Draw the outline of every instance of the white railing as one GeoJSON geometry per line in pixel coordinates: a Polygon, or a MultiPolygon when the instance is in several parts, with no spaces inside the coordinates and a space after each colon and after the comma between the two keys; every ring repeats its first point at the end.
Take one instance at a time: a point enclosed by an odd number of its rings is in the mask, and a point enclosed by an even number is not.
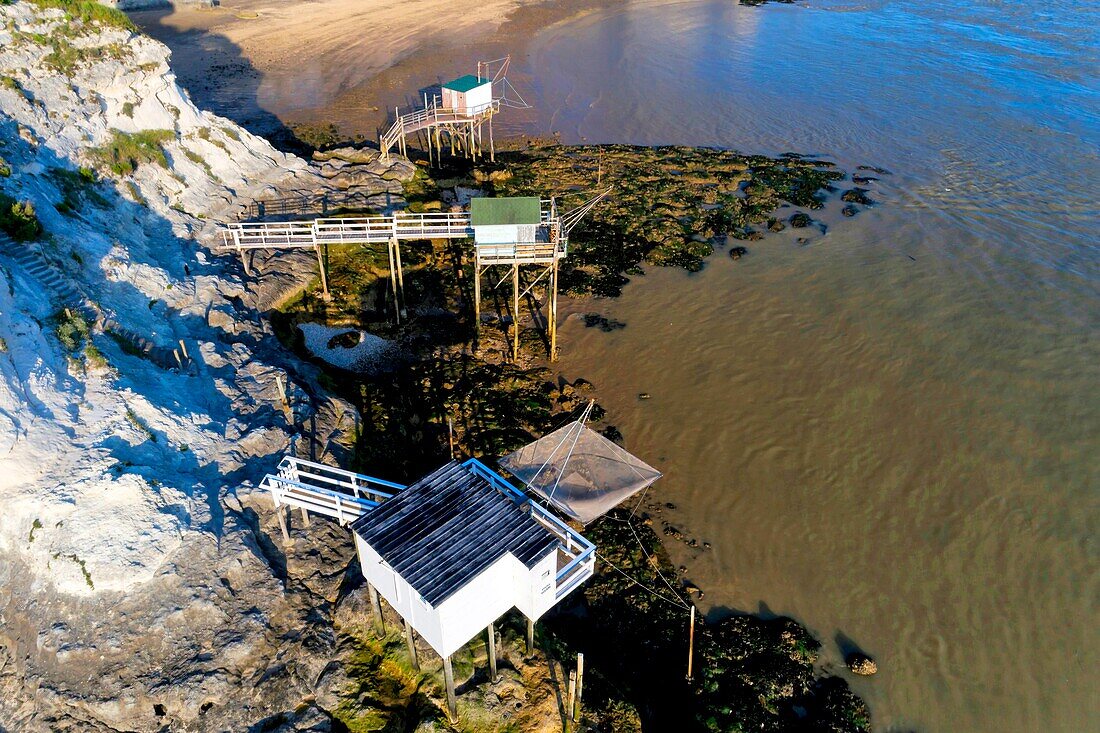
{"type": "Polygon", "coordinates": [[[269,223],[265,222],[229,223],[222,232],[222,249],[272,249],[313,248],[322,243],[366,244],[387,242],[392,239],[440,239],[467,238],[473,236],[469,214],[465,212],[444,212],[417,214],[400,212],[387,216],[370,216],[315,219],[311,221],[269,223]]]}
{"type": "Polygon", "coordinates": [[[223,248],[242,249],[255,249],[270,248],[275,249],[298,248],[312,248],[316,246],[312,224],[308,222],[284,222],[282,223],[230,223],[222,232],[223,248]]]}
{"type": "Polygon", "coordinates": [[[394,493],[405,488],[403,485],[308,461],[287,455],[280,463],[275,474],[268,474],[261,483],[261,487],[271,492],[276,506],[286,505],[336,518],[342,524],[346,524],[392,497],[394,493]]]}
{"type": "Polygon", "coordinates": [[[593,575],[595,563],[595,545],[567,525],[541,506],[530,501],[531,517],[557,537],[560,542],[558,549],[569,558],[567,564],[558,571],[556,577],[556,599],[560,599],[569,593],[585,580],[593,575]]]}
{"type": "Polygon", "coordinates": [[[384,158],[388,155],[390,149],[404,136],[433,126],[477,121],[498,111],[500,107],[499,99],[466,111],[442,107],[437,97],[433,98],[425,108],[398,116],[390,127],[381,135],[379,147],[384,158]]]}
{"type": "Polygon", "coordinates": [[[487,480],[502,493],[528,509],[532,518],[559,539],[557,550],[569,558],[567,564],[558,571],[556,577],[556,599],[561,599],[594,573],[596,546],[544,508],[531,500],[528,496],[476,459],[468,459],[463,465],[477,475],[487,480]]]}
{"type": "Polygon", "coordinates": [[[527,242],[525,243],[493,244],[482,244],[476,245],[476,253],[479,260],[483,263],[490,264],[500,262],[551,262],[557,257],[564,256],[564,250],[554,243],[548,242],[527,242]]]}

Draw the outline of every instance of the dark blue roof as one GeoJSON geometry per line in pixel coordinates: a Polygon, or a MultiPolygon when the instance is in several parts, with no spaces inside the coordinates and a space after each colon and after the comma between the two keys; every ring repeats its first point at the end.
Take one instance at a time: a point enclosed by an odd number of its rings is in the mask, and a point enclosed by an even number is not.
{"type": "Polygon", "coordinates": [[[403,490],[377,508],[365,513],[351,525],[353,530],[429,603],[436,606],[508,552],[530,568],[556,546],[557,538],[529,515],[517,500],[496,487],[484,476],[490,472],[479,464],[480,473],[469,463],[451,462],[403,490]]]}

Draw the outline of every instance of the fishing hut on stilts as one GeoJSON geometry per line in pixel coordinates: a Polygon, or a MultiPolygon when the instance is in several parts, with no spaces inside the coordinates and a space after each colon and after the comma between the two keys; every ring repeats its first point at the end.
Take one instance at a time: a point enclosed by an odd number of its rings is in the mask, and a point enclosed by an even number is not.
{"type": "Polygon", "coordinates": [[[549,313],[545,320],[551,360],[556,359],[557,331],[558,270],[560,261],[567,256],[569,232],[595,206],[611,192],[610,187],[572,210],[559,214],[555,199],[528,197],[472,198],[470,211],[413,214],[399,211],[389,215],[331,218],[286,222],[237,222],[224,225],[219,250],[238,253],[248,272],[247,253],[252,250],[313,249],[317,255],[324,298],[329,298],[323,251],[330,244],[386,244],[389,257],[391,286],[397,322],[404,317],[404,280],[400,246],[401,240],[474,239],[474,325],[481,326],[482,277],[505,271],[505,275],[491,287],[495,290],[510,279],[513,287],[511,304],[514,356],[519,352],[519,302],[542,282],[549,302],[549,313]],[[536,268],[536,277],[521,287],[521,269],[536,268]]]}
{"type": "Polygon", "coordinates": [[[487,274],[491,283],[503,269],[504,275],[491,286],[493,290],[511,280],[512,340],[513,354],[518,356],[520,327],[519,314],[520,301],[540,283],[544,284],[549,313],[545,320],[551,361],[557,357],[557,315],[559,262],[567,256],[569,233],[589,211],[611,192],[609,187],[578,207],[559,216],[555,198],[541,200],[536,197],[473,198],[470,205],[470,225],[473,231],[475,256],[474,301],[475,324],[480,328],[481,318],[482,280],[487,274]],[[521,268],[534,269],[535,277],[521,287],[521,268]]]}
{"type": "MultiPolygon", "coordinates": [[[[581,418],[504,458],[499,463],[548,503],[544,506],[478,459],[453,460],[407,486],[287,455],[260,485],[272,496],[284,542],[291,543],[286,510],[299,509],[304,527],[309,528],[311,514],[333,518],[352,531],[376,627],[383,631],[382,598],[401,617],[411,662],[419,670],[417,636],[442,658],[448,712],[455,719],[457,707],[452,655],[485,629],[491,681],[497,678],[496,622],[514,607],[527,619],[527,651],[533,650],[535,622],[588,580],[595,571],[596,547],[555,511],[579,522],[590,522],[645,488],[662,474],[583,424],[592,404],[581,418]]],[[[578,720],[580,691],[571,685],[567,719],[578,720]]]]}
{"type": "Polygon", "coordinates": [[[448,147],[452,156],[457,154],[475,160],[485,154],[485,133],[487,129],[489,160],[495,162],[495,146],[493,138],[493,117],[505,107],[522,109],[530,107],[510,83],[506,76],[510,62],[510,56],[492,61],[478,62],[477,74],[468,74],[442,84],[439,94],[423,95],[423,106],[404,112],[396,108],[394,122],[379,136],[379,147],[383,160],[388,158],[391,150],[396,149],[403,155],[407,156],[408,137],[414,136],[420,137],[421,146],[427,151],[430,163],[441,159],[444,147],[448,147]]]}

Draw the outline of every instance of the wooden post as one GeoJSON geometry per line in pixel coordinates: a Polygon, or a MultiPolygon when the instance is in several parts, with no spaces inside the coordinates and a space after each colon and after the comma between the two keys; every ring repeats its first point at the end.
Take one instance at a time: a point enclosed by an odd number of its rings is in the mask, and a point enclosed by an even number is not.
{"type": "Polygon", "coordinates": [[[450,655],[443,658],[444,677],[446,689],[448,710],[450,717],[453,722],[457,717],[457,709],[455,693],[455,686],[452,665],[450,655]]]}
{"type": "MultiPolygon", "coordinates": [[[[400,300],[403,305],[404,297],[403,274],[403,267],[401,258],[399,241],[395,232],[393,242],[397,272],[397,281],[400,300]]],[[[395,220],[395,229],[396,227],[396,218],[395,220]]]]}
{"type": "Polygon", "coordinates": [[[305,507],[300,507],[301,512],[303,521],[303,527],[310,528],[310,522],[308,512],[305,507]]]}
{"type": "Polygon", "coordinates": [[[565,713],[565,722],[564,729],[565,733],[569,733],[573,719],[573,711],[575,703],[575,699],[577,679],[576,670],[572,670],[569,674],[567,703],[565,713]]]}
{"type": "Polygon", "coordinates": [[[449,448],[451,460],[454,460],[455,456],[454,440],[453,421],[452,417],[448,416],[447,420],[448,428],[449,448]]]}
{"type": "Polygon", "coordinates": [[[573,713],[573,720],[579,722],[581,717],[581,711],[583,688],[584,657],[583,653],[578,653],[577,657],[576,680],[576,695],[573,713]]]}
{"type": "Polygon", "coordinates": [[[283,538],[285,543],[290,543],[291,541],[287,526],[284,508],[276,501],[275,505],[278,521],[282,532],[283,538]]]}
{"type": "Polygon", "coordinates": [[[550,350],[550,362],[555,361],[557,356],[557,347],[556,343],[557,331],[557,313],[558,291],[558,260],[555,252],[552,264],[550,290],[550,320],[549,324],[550,350]]]}
{"type": "Polygon", "coordinates": [[[327,285],[327,277],[320,243],[316,243],[315,246],[316,255],[318,260],[320,274],[323,290],[323,298],[326,302],[332,299],[331,298],[327,285]]]}
{"type": "Polygon", "coordinates": [[[381,608],[379,596],[377,591],[369,581],[367,583],[368,593],[375,621],[376,627],[380,635],[385,634],[385,624],[381,608]]]}
{"type": "Polygon", "coordinates": [[[518,362],[519,332],[519,265],[517,261],[513,266],[513,348],[513,359],[518,362]]]}
{"type": "Polygon", "coordinates": [[[532,653],[534,649],[534,620],[530,618],[527,618],[526,642],[526,646],[528,654],[532,653]]]}
{"type": "Polygon", "coordinates": [[[406,641],[413,668],[418,672],[421,671],[415,644],[414,632],[412,627],[408,620],[404,620],[405,633],[406,641]]]}
{"type": "Polygon", "coordinates": [[[190,360],[189,354],[188,354],[186,346],[183,340],[181,338],[179,341],[180,348],[184,358],[190,360]]]}
{"type": "Polygon", "coordinates": [[[692,672],[693,656],[694,633],[695,619],[695,608],[692,604],[690,611],[689,634],[688,666],[686,679],[690,683],[693,678],[692,672]]]}
{"type": "Polygon", "coordinates": [[[498,677],[495,631],[494,624],[490,623],[487,628],[488,642],[488,647],[487,647],[490,671],[490,681],[495,682],[498,677]]]}
{"type": "MultiPolygon", "coordinates": [[[[475,318],[475,339],[480,327],[480,280],[481,274],[480,259],[475,250],[475,265],[474,294],[475,302],[474,306],[475,318]]],[[[475,248],[476,251],[476,243],[475,248]]]]}
{"type": "Polygon", "coordinates": [[[400,305],[398,297],[398,286],[396,276],[396,267],[394,253],[394,244],[396,240],[392,239],[387,243],[391,278],[392,291],[394,296],[395,316],[396,322],[399,324],[401,320],[400,311],[400,305]]]}
{"type": "Polygon", "coordinates": [[[492,123],[493,116],[494,115],[490,114],[489,119],[489,132],[490,152],[490,156],[491,162],[495,163],[495,149],[494,145],[492,123]]]}

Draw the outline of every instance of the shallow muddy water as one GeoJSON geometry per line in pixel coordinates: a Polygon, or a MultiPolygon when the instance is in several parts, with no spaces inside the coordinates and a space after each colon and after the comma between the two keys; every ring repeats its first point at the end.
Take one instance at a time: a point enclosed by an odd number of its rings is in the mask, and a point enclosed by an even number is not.
{"type": "MultiPolygon", "coordinates": [[[[574,302],[566,310],[603,313],[628,325],[608,334],[569,318],[562,326],[562,369],[594,381],[632,450],[667,473],[652,491],[677,505],[672,522],[713,549],[669,545],[714,614],[731,609],[788,614],[807,624],[826,643],[826,660],[841,671],[842,648],[857,646],[878,658],[880,673],[871,679],[852,678],[881,730],[972,731],[1080,731],[1100,729],[1098,598],[1100,303],[1100,5],[1082,0],[1029,4],[971,0],[812,0],[800,5],[737,6],[733,0],[627,0],[535,30],[542,20],[510,24],[488,44],[430,49],[342,96],[308,97],[315,117],[372,136],[380,114],[426,83],[468,71],[474,59],[515,53],[512,78],[536,109],[502,118],[498,132],[561,132],[565,141],[714,145],[767,154],[794,151],[891,169],[867,187],[879,205],[847,220],[830,208],[828,234],[801,248],[790,230],[757,243],[737,263],[718,252],[699,275],[652,268],[614,301],[574,302]]],[[[197,62],[217,38],[172,33],[181,76],[199,100],[233,116],[240,93],[273,86],[249,73],[213,75],[197,62]]],[[[265,97],[268,109],[285,122],[317,69],[304,63],[297,79],[265,97]]]]}
{"type": "Polygon", "coordinates": [[[1097,666],[1097,570],[1100,264],[1097,249],[1100,130],[1096,6],[1073,2],[1031,7],[1003,3],[885,2],[743,8],[728,2],[630,2],[558,24],[535,37],[529,57],[542,124],[572,141],[719,145],[754,152],[798,151],[893,170],[867,187],[880,204],[850,220],[831,215],[828,235],[800,248],[789,231],[757,244],[737,263],[718,253],[698,276],[652,268],[617,300],[573,304],[627,323],[626,329],[606,334],[571,318],[562,329],[563,367],[595,382],[633,450],[667,472],[655,488],[659,499],[677,504],[671,521],[713,549],[671,548],[714,612],[732,609],[792,614],[825,640],[828,659],[841,668],[841,649],[858,646],[878,658],[881,673],[852,683],[869,702],[880,730],[1083,731],[1100,726],[1094,671],[1097,666]]]}

